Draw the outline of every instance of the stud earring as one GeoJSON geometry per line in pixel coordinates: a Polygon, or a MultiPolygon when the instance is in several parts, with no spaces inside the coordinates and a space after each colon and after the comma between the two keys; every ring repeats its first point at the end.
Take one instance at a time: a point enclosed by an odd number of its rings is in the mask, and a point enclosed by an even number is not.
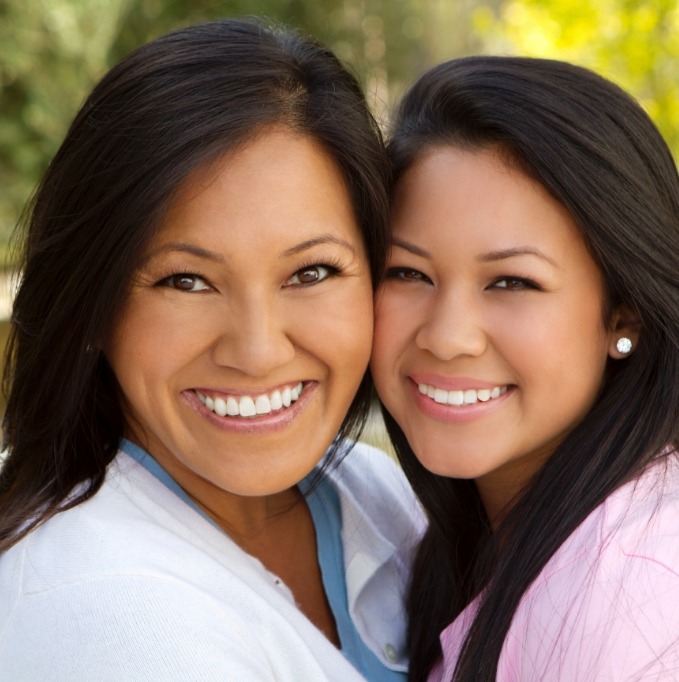
{"type": "Polygon", "coordinates": [[[633,344],[629,338],[625,337],[621,337],[616,343],[616,347],[619,352],[624,355],[628,354],[632,349],[633,344]]]}

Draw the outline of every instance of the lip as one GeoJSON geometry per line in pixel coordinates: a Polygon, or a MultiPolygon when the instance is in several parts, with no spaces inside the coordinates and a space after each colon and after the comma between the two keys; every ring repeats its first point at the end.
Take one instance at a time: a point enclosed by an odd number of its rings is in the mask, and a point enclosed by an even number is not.
{"type": "MultiPolygon", "coordinates": [[[[515,385],[509,385],[508,390],[498,397],[486,402],[479,402],[468,405],[458,406],[437,403],[420,392],[417,384],[411,376],[408,382],[417,409],[429,417],[441,422],[454,423],[467,423],[486,418],[503,406],[505,402],[513,396],[516,389],[515,385]]],[[[437,381],[436,385],[447,390],[463,390],[460,384],[455,384],[450,388],[446,388],[452,381],[443,385],[437,381]]],[[[488,384],[481,384],[477,381],[474,385],[468,382],[463,385],[467,388],[488,388],[488,384]]],[[[416,375],[420,377],[424,375],[416,375]]]]}
{"type": "MultiPolygon", "coordinates": [[[[190,408],[206,419],[213,425],[222,430],[231,432],[259,434],[273,432],[285,429],[297,419],[305,409],[319,385],[317,381],[303,381],[303,389],[298,399],[287,408],[261,415],[250,417],[234,417],[226,416],[222,417],[207,408],[199,399],[195,391],[206,392],[211,395],[259,395],[268,391],[275,391],[278,387],[256,392],[250,391],[230,392],[226,393],[207,389],[190,389],[183,391],[181,395],[190,408]]],[[[280,384],[284,387],[290,384],[280,384]]]]}
{"type": "Polygon", "coordinates": [[[409,378],[416,384],[425,384],[434,386],[448,391],[473,389],[478,390],[487,389],[491,389],[496,386],[500,386],[505,385],[505,382],[490,382],[468,377],[451,377],[437,374],[422,372],[417,372],[409,375],[409,378]]]}
{"type": "MultiPolygon", "coordinates": [[[[249,396],[256,397],[260,395],[267,395],[272,393],[277,390],[282,390],[287,387],[291,388],[300,383],[300,380],[295,380],[264,388],[234,389],[222,389],[224,388],[215,389],[199,387],[195,387],[190,390],[197,391],[205,395],[213,398],[220,397],[225,398],[229,396],[249,396]]],[[[304,384],[315,382],[302,382],[304,384]]]]}

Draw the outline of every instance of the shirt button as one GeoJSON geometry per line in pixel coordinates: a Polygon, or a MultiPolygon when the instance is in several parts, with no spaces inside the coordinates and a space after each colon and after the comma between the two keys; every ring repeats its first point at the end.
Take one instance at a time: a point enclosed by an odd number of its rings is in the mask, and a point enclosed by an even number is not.
{"type": "Polygon", "coordinates": [[[387,643],[384,647],[384,652],[385,656],[390,663],[395,663],[398,657],[397,652],[393,645],[387,643]]]}

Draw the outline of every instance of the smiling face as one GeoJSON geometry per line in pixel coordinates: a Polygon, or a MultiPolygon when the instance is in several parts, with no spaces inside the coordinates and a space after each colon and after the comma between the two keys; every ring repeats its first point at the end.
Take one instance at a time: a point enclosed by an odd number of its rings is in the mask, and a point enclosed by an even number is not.
{"type": "Polygon", "coordinates": [[[315,141],[284,131],[267,132],[208,170],[196,173],[185,183],[148,247],[105,353],[119,384],[126,421],[126,435],[149,451],[196,498],[206,506],[225,491],[239,496],[264,496],[288,489],[306,475],[319,460],[340,427],[368,363],[372,330],[372,291],[368,261],[345,182],[331,157],[315,141]]]}
{"type": "Polygon", "coordinates": [[[401,427],[418,458],[427,469],[443,476],[475,479],[486,508],[500,509],[522,486],[591,407],[601,387],[607,357],[620,333],[610,333],[604,319],[605,299],[603,278],[569,213],[537,183],[507,163],[492,149],[470,152],[444,146],[428,153],[406,172],[398,184],[393,217],[393,246],[387,277],[376,298],[376,321],[372,371],[381,400],[401,427]]]}

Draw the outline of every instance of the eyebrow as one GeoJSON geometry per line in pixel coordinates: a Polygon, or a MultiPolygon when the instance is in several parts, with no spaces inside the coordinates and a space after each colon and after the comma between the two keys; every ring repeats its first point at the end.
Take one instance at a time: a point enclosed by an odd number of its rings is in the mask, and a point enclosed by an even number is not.
{"type": "MultiPolygon", "coordinates": [[[[226,262],[224,258],[221,254],[193,245],[181,242],[171,242],[162,245],[148,255],[141,264],[144,265],[154,258],[164,253],[175,251],[188,254],[222,264],[226,262]]],[[[318,237],[306,240],[282,252],[282,256],[296,255],[318,245],[327,244],[337,244],[356,254],[357,250],[355,246],[348,242],[340,238],[329,235],[323,235],[318,237]]]]}
{"type": "Polygon", "coordinates": [[[333,244],[343,247],[351,252],[355,255],[357,252],[357,248],[347,241],[332,235],[324,234],[324,235],[306,240],[298,244],[283,251],[280,255],[285,257],[299,254],[318,245],[333,244]]]}
{"type": "MultiPolygon", "coordinates": [[[[557,267],[557,263],[551,258],[536,248],[527,246],[517,247],[489,252],[481,255],[476,259],[480,262],[493,262],[521,256],[529,255],[538,257],[557,267]]],[[[426,258],[431,259],[432,255],[428,251],[402,239],[394,238],[391,243],[415,255],[426,258]]]]}
{"type": "Polygon", "coordinates": [[[552,264],[553,266],[558,267],[557,263],[551,258],[538,249],[530,246],[521,246],[512,248],[489,252],[478,257],[479,262],[493,262],[526,255],[535,256],[552,264]]]}
{"type": "Polygon", "coordinates": [[[431,254],[427,251],[407,241],[396,238],[392,238],[392,244],[401,248],[415,255],[426,258],[430,259],[432,258],[431,254]]]}
{"type": "Polygon", "coordinates": [[[159,247],[150,253],[144,260],[142,265],[144,265],[154,258],[164,253],[175,251],[189,254],[218,263],[225,263],[224,257],[220,254],[197,246],[182,242],[169,242],[159,247]]]}

